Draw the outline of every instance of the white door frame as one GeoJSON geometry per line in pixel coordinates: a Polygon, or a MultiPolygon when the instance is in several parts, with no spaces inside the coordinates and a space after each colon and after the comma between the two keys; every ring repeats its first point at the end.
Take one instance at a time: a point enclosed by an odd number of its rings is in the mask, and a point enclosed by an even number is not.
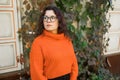
{"type": "Polygon", "coordinates": [[[9,72],[20,70],[23,68],[23,64],[22,66],[19,61],[20,60],[20,56],[23,52],[22,45],[21,41],[19,40],[19,36],[17,32],[18,30],[21,26],[20,8],[20,0],[0,0],[0,18],[1,16],[0,21],[0,74],[4,73],[9,72]]]}

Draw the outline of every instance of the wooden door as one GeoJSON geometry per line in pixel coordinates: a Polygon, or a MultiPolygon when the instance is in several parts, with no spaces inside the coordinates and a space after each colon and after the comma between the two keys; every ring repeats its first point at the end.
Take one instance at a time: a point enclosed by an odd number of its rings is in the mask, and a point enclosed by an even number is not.
{"type": "Polygon", "coordinates": [[[20,14],[19,9],[19,2],[17,2],[21,0],[0,0],[0,74],[3,73],[19,70],[22,68],[21,64],[19,63],[17,59],[19,59],[20,54],[22,49],[21,48],[20,41],[19,41],[17,32],[20,25],[20,17],[19,12],[20,14]]]}
{"type": "Polygon", "coordinates": [[[104,54],[108,56],[111,55],[115,55],[120,53],[120,0],[112,0],[112,2],[114,10],[111,10],[109,11],[110,21],[111,26],[109,30],[109,31],[110,32],[105,35],[110,38],[109,45],[107,48],[107,52],[104,54]]]}

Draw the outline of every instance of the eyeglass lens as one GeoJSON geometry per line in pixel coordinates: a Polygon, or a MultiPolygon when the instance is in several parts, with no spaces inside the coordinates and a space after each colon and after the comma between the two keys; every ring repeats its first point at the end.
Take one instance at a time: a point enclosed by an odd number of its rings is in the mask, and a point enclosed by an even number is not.
{"type": "Polygon", "coordinates": [[[49,16],[44,16],[44,21],[49,22],[47,21],[54,22],[56,20],[56,16],[52,16],[48,17],[49,16]]]}

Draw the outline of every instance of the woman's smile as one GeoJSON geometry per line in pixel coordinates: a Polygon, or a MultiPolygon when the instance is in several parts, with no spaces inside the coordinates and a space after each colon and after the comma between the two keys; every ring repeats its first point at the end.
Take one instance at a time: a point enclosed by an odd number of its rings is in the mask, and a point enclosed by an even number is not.
{"type": "Polygon", "coordinates": [[[53,25],[51,25],[51,24],[47,24],[48,27],[53,25]]]}

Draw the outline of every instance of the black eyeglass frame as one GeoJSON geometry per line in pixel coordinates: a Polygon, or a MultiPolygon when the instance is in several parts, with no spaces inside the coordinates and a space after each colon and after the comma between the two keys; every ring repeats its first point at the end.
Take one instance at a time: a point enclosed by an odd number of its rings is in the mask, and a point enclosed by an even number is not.
{"type": "Polygon", "coordinates": [[[56,16],[52,16],[48,17],[49,16],[44,16],[43,19],[43,21],[47,22],[55,22],[57,18],[56,16]],[[49,20],[50,21],[48,21],[48,20],[49,20]]]}

